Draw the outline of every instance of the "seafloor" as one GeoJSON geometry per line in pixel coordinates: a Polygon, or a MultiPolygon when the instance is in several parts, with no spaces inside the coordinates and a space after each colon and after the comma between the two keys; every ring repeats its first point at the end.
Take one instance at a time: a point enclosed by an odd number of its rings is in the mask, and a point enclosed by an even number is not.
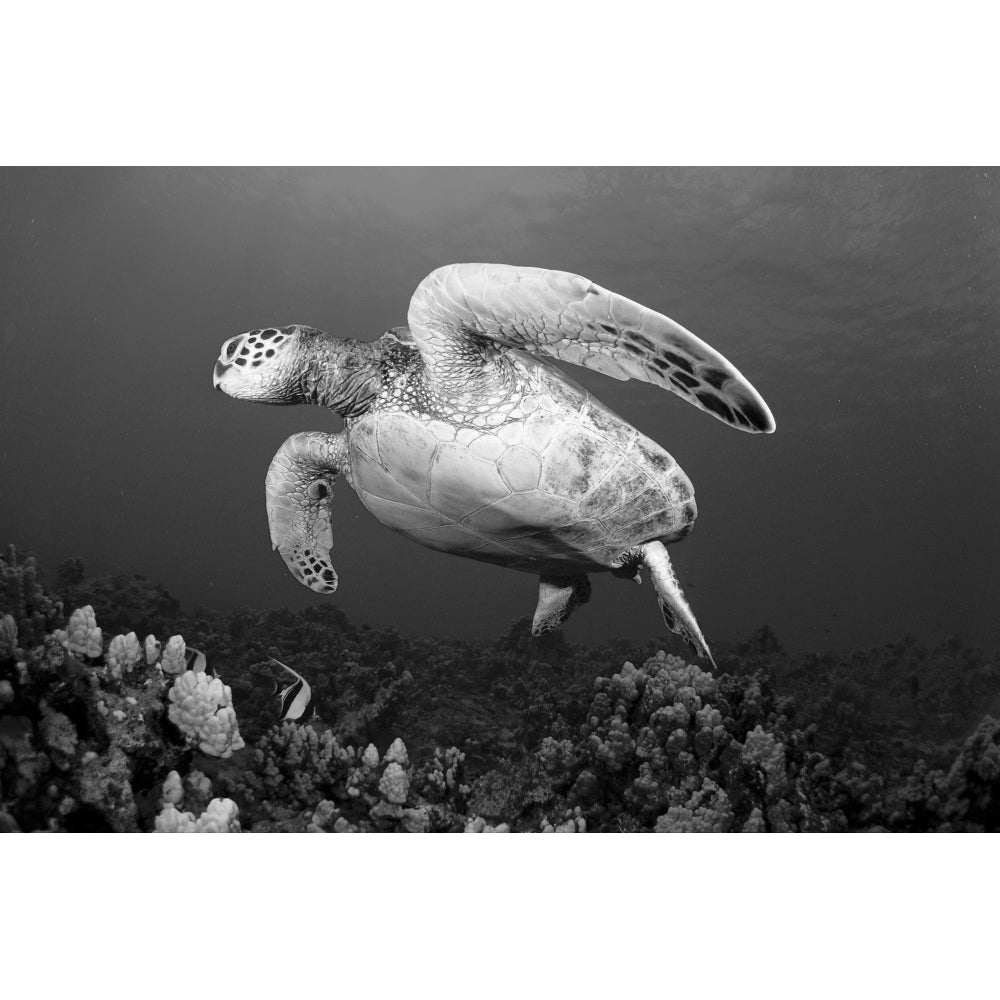
{"type": "Polygon", "coordinates": [[[1000,827],[1000,722],[987,712],[1000,708],[1000,656],[963,647],[956,635],[929,649],[908,636],[893,644],[844,655],[787,655],[766,625],[736,647],[716,647],[717,674],[684,662],[670,636],[639,646],[618,638],[600,647],[572,646],[559,632],[533,639],[524,618],[494,642],[403,636],[397,630],[356,627],[333,606],[277,611],[185,611],[164,589],[139,576],[88,578],[79,559],[64,563],[49,586],[33,558],[11,548],[0,559],[0,831],[230,832],[303,831],[580,832],[987,831],[1000,827]],[[272,655],[298,670],[311,685],[316,716],[307,723],[277,722],[272,655]],[[209,671],[200,671],[186,644],[205,652],[209,671]]]}

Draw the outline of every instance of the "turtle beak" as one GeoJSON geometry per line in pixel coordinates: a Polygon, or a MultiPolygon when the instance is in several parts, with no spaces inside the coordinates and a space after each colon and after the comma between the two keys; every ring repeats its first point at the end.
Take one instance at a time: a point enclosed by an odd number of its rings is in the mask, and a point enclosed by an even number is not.
{"type": "Polygon", "coordinates": [[[231,366],[224,364],[221,360],[217,360],[214,371],[213,378],[213,387],[221,391],[221,384],[224,374],[228,371],[231,366]]]}

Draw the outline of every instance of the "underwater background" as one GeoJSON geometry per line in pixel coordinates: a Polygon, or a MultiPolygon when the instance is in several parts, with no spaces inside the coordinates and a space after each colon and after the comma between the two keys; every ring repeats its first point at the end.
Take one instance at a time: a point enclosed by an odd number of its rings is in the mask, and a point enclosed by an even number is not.
{"type": "Polygon", "coordinates": [[[238,804],[244,829],[819,829],[995,829],[999,727],[985,716],[1000,711],[997,360],[1000,295],[1000,202],[993,168],[675,168],[21,169],[0,170],[2,408],[0,539],[18,546],[3,558],[0,606],[17,628],[0,648],[0,798],[12,825],[24,829],[151,829],[171,796],[201,822],[213,797],[238,804]],[[247,329],[298,322],[367,341],[404,322],[410,293],[431,269],[455,261],[488,261],[571,270],[672,317],[726,356],[764,396],[778,423],[773,436],[740,435],[664,391],[571,368],[569,374],[673,455],[695,484],[699,523],[670,556],[720,668],[713,678],[664,631],[651,589],[596,575],[593,597],[554,638],[526,635],[537,589],[533,577],[425,550],[379,526],[343,481],[334,495],[336,596],[322,599],[299,586],[269,547],[263,481],[273,452],[294,431],[339,429],[339,418],[319,408],[246,407],[214,391],[209,374],[223,340],[247,329]],[[213,755],[178,722],[178,677],[163,657],[173,634],[204,652],[227,686],[209,715],[235,711],[242,735],[213,755]],[[277,727],[268,656],[289,663],[312,684],[319,720],[277,727]],[[163,640],[157,655],[110,663],[109,639],[130,632],[163,640]],[[92,607],[74,635],[68,613],[92,607]]]}

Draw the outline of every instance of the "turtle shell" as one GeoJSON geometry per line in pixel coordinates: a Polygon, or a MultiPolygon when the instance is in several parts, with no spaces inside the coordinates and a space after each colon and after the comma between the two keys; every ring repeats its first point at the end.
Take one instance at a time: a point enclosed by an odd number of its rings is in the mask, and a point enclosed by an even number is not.
{"type": "Polygon", "coordinates": [[[683,537],[692,529],[697,511],[690,480],[666,451],[573,383],[560,379],[557,386],[525,394],[506,410],[491,408],[485,420],[478,416],[444,419],[403,409],[376,409],[350,424],[351,482],[367,509],[385,525],[430,548],[535,573],[567,574],[619,568],[623,553],[632,546],[656,539],[668,544],[683,537]]]}

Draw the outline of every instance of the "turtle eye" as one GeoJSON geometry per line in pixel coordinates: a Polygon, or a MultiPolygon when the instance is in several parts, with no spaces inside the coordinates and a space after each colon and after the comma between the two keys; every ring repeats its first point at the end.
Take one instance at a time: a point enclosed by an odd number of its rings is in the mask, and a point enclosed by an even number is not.
{"type": "Polygon", "coordinates": [[[238,347],[238,338],[235,338],[229,342],[226,348],[226,356],[227,360],[231,360],[234,356],[238,347]]]}

